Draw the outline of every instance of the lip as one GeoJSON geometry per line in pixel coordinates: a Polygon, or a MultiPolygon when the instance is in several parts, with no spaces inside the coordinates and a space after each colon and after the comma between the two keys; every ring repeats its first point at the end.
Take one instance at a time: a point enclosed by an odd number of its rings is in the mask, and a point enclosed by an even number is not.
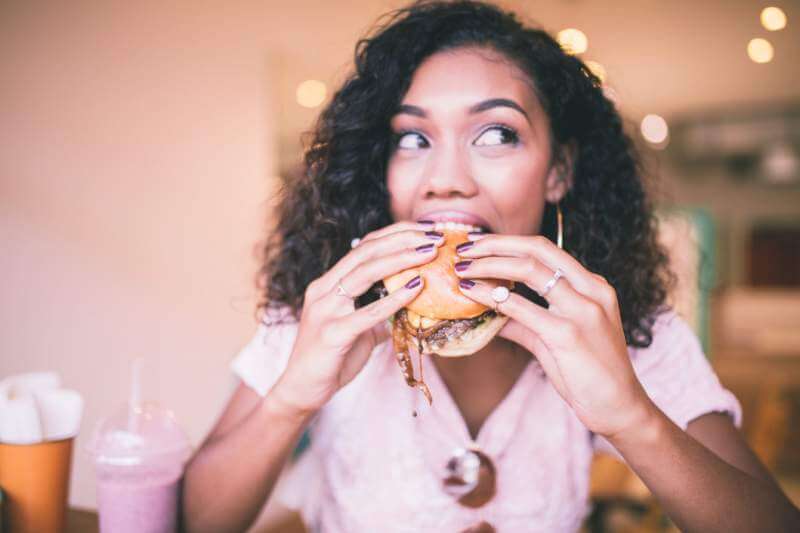
{"type": "Polygon", "coordinates": [[[418,220],[431,220],[435,222],[446,222],[450,221],[480,227],[487,231],[491,231],[491,226],[485,219],[476,214],[464,211],[452,210],[438,210],[425,213],[417,217],[418,220]]]}

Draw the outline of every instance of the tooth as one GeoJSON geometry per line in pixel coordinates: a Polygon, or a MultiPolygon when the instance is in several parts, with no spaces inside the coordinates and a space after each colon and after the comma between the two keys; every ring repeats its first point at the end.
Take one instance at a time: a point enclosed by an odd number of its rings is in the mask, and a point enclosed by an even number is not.
{"type": "Polygon", "coordinates": [[[482,231],[482,227],[469,224],[452,221],[437,221],[434,225],[434,230],[439,231],[445,230],[454,231],[467,232],[482,231]]]}

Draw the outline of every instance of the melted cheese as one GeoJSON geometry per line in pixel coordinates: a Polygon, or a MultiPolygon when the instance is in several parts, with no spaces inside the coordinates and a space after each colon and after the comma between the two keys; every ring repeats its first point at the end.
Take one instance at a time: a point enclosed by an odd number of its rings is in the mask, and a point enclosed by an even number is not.
{"type": "Polygon", "coordinates": [[[440,322],[440,320],[422,316],[417,314],[410,310],[407,310],[407,315],[409,324],[414,328],[419,328],[426,329],[435,325],[440,322]]]}

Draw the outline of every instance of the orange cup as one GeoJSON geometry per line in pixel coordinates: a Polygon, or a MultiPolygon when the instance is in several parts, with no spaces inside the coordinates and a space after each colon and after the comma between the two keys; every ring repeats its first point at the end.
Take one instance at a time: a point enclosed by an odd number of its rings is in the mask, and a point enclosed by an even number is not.
{"type": "Polygon", "coordinates": [[[59,533],[64,531],[66,526],[66,516],[73,438],[25,445],[0,443],[0,485],[5,495],[2,518],[4,530],[16,533],[59,533]]]}

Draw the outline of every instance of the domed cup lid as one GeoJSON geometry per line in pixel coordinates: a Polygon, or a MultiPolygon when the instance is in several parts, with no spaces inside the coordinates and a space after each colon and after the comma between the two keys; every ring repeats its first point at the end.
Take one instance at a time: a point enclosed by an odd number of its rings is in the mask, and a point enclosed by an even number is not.
{"type": "Polygon", "coordinates": [[[179,426],[172,411],[153,403],[148,402],[132,406],[123,406],[110,416],[99,421],[87,447],[87,451],[94,457],[96,463],[101,464],[124,466],[146,464],[182,464],[189,456],[191,449],[188,439],[179,426]]]}

